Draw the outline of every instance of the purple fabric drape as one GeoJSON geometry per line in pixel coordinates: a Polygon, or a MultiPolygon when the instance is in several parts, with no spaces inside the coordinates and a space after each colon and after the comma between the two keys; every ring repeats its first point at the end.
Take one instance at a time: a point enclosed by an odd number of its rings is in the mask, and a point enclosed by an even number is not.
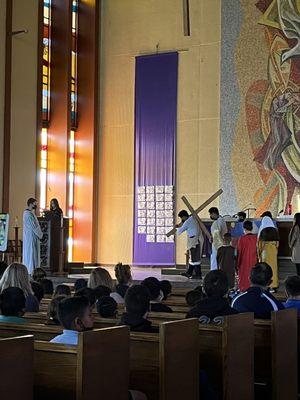
{"type": "Polygon", "coordinates": [[[175,265],[175,246],[173,237],[167,238],[166,233],[172,226],[174,222],[175,167],[176,124],[177,116],[177,86],[178,64],[178,53],[167,53],[163,54],[136,57],[135,102],[135,175],[134,220],[133,265],[175,265]]]}

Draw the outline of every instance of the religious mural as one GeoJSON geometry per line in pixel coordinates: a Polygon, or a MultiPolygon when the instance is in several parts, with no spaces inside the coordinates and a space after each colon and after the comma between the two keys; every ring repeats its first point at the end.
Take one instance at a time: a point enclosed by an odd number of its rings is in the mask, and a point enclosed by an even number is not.
{"type": "MultiPolygon", "coordinates": [[[[236,83],[236,89],[238,93],[238,107],[233,103],[233,114],[236,124],[229,126],[223,118],[229,118],[230,105],[221,108],[221,144],[224,138],[233,142],[230,151],[232,172],[227,175],[235,189],[228,192],[224,202],[234,198],[236,207],[243,208],[246,204],[256,209],[256,215],[260,215],[263,210],[270,209],[276,215],[282,212],[286,213],[300,211],[300,72],[300,0],[262,0],[256,1],[232,0],[223,0],[222,17],[222,43],[225,47],[222,62],[222,74],[226,82],[222,82],[221,97],[225,96],[226,88],[231,81],[236,83]],[[226,4],[236,4],[239,10],[236,34],[226,32],[226,24],[230,16],[230,9],[226,11],[226,4]],[[230,76],[224,72],[230,59],[235,65],[230,76]],[[233,51],[232,59],[226,55],[226,51],[233,51]],[[231,47],[226,44],[226,37],[231,41],[231,47]],[[226,132],[231,128],[233,133],[226,132]]],[[[224,173],[223,180],[227,177],[224,173]]]]}

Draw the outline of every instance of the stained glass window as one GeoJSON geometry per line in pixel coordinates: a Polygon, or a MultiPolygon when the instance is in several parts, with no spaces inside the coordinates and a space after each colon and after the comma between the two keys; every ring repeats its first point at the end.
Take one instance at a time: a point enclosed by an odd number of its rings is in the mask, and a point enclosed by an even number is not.
{"type": "Polygon", "coordinates": [[[48,138],[48,128],[50,117],[50,69],[51,47],[51,0],[44,0],[43,13],[43,51],[42,74],[42,119],[43,127],[41,131],[40,168],[40,207],[42,211],[46,208],[47,200],[47,184],[48,138]]]}

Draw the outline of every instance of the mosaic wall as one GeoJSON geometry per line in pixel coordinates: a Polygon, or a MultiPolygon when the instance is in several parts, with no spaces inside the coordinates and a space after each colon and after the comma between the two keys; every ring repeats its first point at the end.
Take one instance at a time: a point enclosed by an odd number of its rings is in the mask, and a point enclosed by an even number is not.
{"type": "Polygon", "coordinates": [[[300,211],[300,44],[300,0],[222,0],[221,107],[220,181],[224,192],[221,201],[221,210],[223,214],[233,214],[243,208],[255,208],[257,216],[269,208],[276,215],[283,210],[287,213],[290,203],[293,208],[293,212],[300,211]]]}

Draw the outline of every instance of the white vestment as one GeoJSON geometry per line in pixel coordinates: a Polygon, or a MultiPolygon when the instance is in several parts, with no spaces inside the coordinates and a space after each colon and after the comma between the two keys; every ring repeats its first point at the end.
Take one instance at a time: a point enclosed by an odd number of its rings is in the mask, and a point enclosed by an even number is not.
{"type": "Polygon", "coordinates": [[[42,231],[37,218],[35,214],[29,210],[25,210],[23,214],[23,264],[28,268],[28,273],[31,274],[35,268],[40,267],[40,239],[42,239],[43,235],[42,231]]]}
{"type": "Polygon", "coordinates": [[[224,234],[227,233],[227,226],[225,220],[221,217],[218,218],[218,219],[214,221],[211,227],[211,233],[213,241],[212,244],[212,251],[210,260],[211,262],[210,269],[213,270],[218,269],[217,258],[217,252],[219,248],[223,246],[223,242],[224,234]]]}

